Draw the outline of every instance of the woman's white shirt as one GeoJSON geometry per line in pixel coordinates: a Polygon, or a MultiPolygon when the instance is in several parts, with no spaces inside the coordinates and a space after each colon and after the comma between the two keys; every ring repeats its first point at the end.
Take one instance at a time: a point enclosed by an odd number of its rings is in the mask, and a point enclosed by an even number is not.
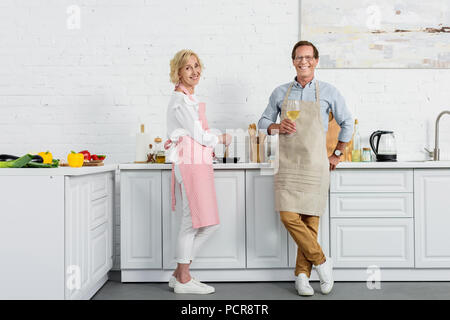
{"type": "MultiPolygon", "coordinates": [[[[167,110],[167,133],[168,137],[174,143],[178,141],[179,137],[188,135],[199,143],[205,146],[214,148],[218,141],[218,136],[203,130],[199,117],[198,111],[199,107],[199,103],[195,95],[191,95],[195,101],[190,100],[188,96],[183,93],[176,91],[174,91],[169,102],[167,110]]],[[[177,148],[171,147],[168,156],[169,161],[174,162],[176,161],[176,154],[175,149],[177,148]]]]}

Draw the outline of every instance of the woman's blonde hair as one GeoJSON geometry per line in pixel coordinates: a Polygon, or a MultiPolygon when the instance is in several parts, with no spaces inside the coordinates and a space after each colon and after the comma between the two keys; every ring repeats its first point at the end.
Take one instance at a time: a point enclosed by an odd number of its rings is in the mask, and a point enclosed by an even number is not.
{"type": "Polygon", "coordinates": [[[199,63],[202,70],[203,70],[203,65],[197,54],[191,50],[185,49],[178,51],[170,62],[170,81],[176,85],[179,81],[179,70],[184,66],[185,66],[188,60],[191,56],[195,56],[199,63]]]}

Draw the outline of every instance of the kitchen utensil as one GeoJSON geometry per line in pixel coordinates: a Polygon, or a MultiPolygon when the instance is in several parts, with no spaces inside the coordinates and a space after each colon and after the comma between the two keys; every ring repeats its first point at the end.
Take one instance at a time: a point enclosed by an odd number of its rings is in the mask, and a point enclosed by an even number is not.
{"type": "Polygon", "coordinates": [[[397,161],[397,151],[395,137],[393,131],[389,131],[377,130],[370,135],[369,141],[372,149],[376,156],[376,161],[380,162],[389,161],[397,161]]]}
{"type": "Polygon", "coordinates": [[[252,123],[253,124],[250,124],[248,129],[249,135],[250,155],[250,162],[252,162],[256,163],[258,159],[257,139],[256,132],[256,124],[252,123]]]}
{"type": "Polygon", "coordinates": [[[257,163],[266,162],[265,155],[265,144],[266,134],[261,131],[260,131],[258,136],[257,147],[258,152],[258,156],[257,163]]]}

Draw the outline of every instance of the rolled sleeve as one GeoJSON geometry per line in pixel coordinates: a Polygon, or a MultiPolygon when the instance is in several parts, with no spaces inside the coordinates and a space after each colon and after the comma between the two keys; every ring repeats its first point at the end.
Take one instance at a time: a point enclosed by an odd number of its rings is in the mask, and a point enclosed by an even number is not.
{"type": "Polygon", "coordinates": [[[269,102],[266,108],[258,122],[258,129],[259,129],[266,134],[268,134],[267,130],[270,125],[276,122],[278,116],[280,112],[280,109],[277,102],[277,95],[276,90],[273,91],[269,99],[269,102]]]}

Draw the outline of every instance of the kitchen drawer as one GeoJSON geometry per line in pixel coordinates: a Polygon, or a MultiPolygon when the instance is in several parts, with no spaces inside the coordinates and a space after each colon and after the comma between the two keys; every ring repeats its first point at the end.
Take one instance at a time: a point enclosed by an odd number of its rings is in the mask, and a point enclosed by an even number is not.
{"type": "Polygon", "coordinates": [[[330,217],[363,217],[367,218],[374,217],[413,217],[413,193],[330,193],[330,217]]]}
{"type": "Polygon", "coordinates": [[[92,176],[91,181],[91,200],[93,201],[107,196],[108,192],[108,179],[109,175],[107,174],[99,174],[101,175],[96,175],[92,176]]]}
{"type": "Polygon", "coordinates": [[[101,198],[91,202],[90,221],[90,229],[93,229],[102,224],[108,221],[108,213],[109,197],[104,197],[102,198],[101,198]]]}
{"type": "Polygon", "coordinates": [[[413,192],[413,169],[343,169],[332,172],[330,179],[330,192],[413,192]]]}
{"type": "Polygon", "coordinates": [[[410,268],[414,267],[414,251],[413,218],[380,218],[376,219],[362,218],[357,219],[345,218],[331,218],[331,254],[335,268],[367,268],[368,266],[375,265],[379,267],[398,268],[410,268]]]}

